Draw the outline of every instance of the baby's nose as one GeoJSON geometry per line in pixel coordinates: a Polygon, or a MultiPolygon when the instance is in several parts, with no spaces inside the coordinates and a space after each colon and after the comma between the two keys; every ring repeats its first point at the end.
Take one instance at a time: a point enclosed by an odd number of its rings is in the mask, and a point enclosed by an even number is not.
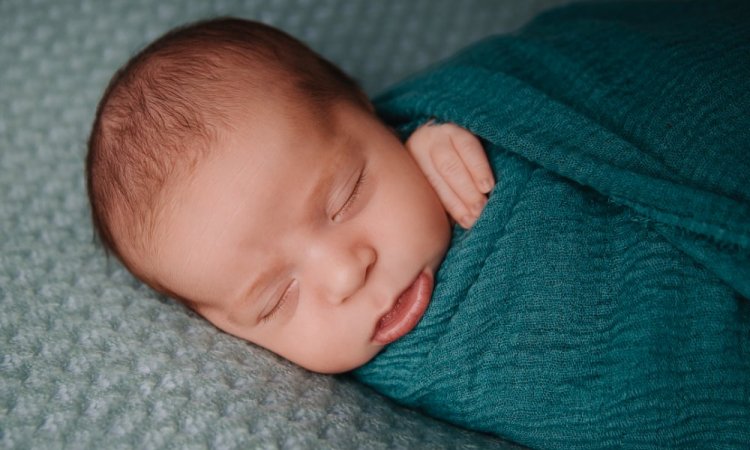
{"type": "Polygon", "coordinates": [[[352,246],[336,246],[322,253],[317,261],[311,261],[317,281],[321,291],[319,295],[327,301],[335,303],[340,303],[345,301],[356,293],[366,282],[371,270],[377,259],[376,251],[370,246],[364,245],[354,245],[352,246]]]}

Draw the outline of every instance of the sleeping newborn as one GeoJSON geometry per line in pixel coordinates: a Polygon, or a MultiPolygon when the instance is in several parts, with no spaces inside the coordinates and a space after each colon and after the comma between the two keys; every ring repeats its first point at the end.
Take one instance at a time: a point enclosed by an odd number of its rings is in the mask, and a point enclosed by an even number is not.
{"type": "Polygon", "coordinates": [[[429,305],[435,273],[449,243],[450,225],[441,197],[455,219],[469,228],[481,211],[494,181],[479,140],[461,128],[449,124],[424,126],[405,144],[379,120],[367,98],[351,79],[294,38],[260,23],[236,19],[218,19],[174,30],[144,49],[115,75],[99,106],[90,141],[87,170],[90,199],[97,232],[103,242],[133,274],[157,290],[178,299],[224,331],[268,349],[310,370],[329,373],[347,371],[366,363],[385,346],[412,330],[429,305]]]}
{"type": "Polygon", "coordinates": [[[141,280],[184,303],[224,331],[269,349],[314,372],[346,372],[400,403],[452,423],[537,448],[582,448],[745,447],[750,438],[750,157],[750,77],[745,62],[750,52],[750,6],[745,2],[696,1],[579,4],[544,15],[515,35],[491,37],[388,90],[371,104],[348,77],[290,37],[259,24],[235,20],[210,21],[170,33],[141,52],[116,75],[101,101],[90,142],[87,171],[94,222],[103,243],[141,280]]]}

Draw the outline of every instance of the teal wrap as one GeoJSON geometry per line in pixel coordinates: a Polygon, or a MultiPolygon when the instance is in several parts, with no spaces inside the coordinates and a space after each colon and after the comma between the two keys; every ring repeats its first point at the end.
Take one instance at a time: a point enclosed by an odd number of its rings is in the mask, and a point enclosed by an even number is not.
{"type": "Polygon", "coordinates": [[[611,3],[572,6],[544,15],[515,35],[489,38],[376,98],[379,114],[405,136],[430,117],[459,124],[482,139],[499,182],[478,222],[469,232],[455,228],[451,246],[437,274],[432,304],[416,328],[354,373],[357,378],[395,400],[461,426],[496,434],[529,446],[545,448],[602,448],[618,446],[741,447],[750,443],[750,39],[750,3],[711,2],[611,3]]]}

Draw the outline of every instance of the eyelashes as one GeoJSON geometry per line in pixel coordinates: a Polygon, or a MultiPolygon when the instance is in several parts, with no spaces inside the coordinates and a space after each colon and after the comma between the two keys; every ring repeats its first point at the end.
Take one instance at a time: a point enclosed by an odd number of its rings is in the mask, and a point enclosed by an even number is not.
{"type": "Polygon", "coordinates": [[[333,216],[333,220],[337,222],[341,220],[341,217],[353,206],[360,195],[363,186],[367,180],[367,171],[365,166],[360,173],[354,188],[348,199],[338,212],[333,216]]]}
{"type": "Polygon", "coordinates": [[[290,284],[289,284],[280,298],[276,303],[272,310],[261,318],[261,322],[266,322],[270,320],[280,312],[288,302],[293,290],[297,285],[297,280],[292,280],[290,284]]]}

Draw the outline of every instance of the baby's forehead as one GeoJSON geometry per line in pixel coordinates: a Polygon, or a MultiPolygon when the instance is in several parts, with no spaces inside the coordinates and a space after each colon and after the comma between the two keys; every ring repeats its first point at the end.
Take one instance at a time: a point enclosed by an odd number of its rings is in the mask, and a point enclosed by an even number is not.
{"type": "MultiPolygon", "coordinates": [[[[280,174],[299,168],[301,163],[308,172],[329,171],[332,166],[340,165],[335,161],[343,157],[342,146],[337,144],[337,138],[329,127],[323,127],[316,119],[297,116],[276,120],[272,116],[261,120],[238,116],[232,125],[222,128],[217,139],[203,153],[193,160],[186,153],[184,163],[184,176],[190,179],[190,184],[207,182],[228,181],[234,169],[237,173],[241,170],[266,184],[290,184],[296,181],[284,176],[272,177],[260,176],[262,171],[273,171],[280,174]]],[[[177,180],[186,179],[178,175],[177,180]]]]}
{"type": "Polygon", "coordinates": [[[296,95],[288,99],[268,98],[258,99],[247,109],[231,116],[226,127],[221,130],[220,135],[208,153],[197,165],[198,172],[217,155],[231,159],[230,166],[238,169],[244,165],[253,168],[246,173],[271,170],[277,173],[276,177],[259,176],[265,187],[280,184],[289,186],[298,181],[290,178],[307,172],[330,175],[342,169],[366,145],[368,130],[372,131],[374,114],[357,105],[345,104],[335,104],[329,107],[312,104],[296,95]]]}

